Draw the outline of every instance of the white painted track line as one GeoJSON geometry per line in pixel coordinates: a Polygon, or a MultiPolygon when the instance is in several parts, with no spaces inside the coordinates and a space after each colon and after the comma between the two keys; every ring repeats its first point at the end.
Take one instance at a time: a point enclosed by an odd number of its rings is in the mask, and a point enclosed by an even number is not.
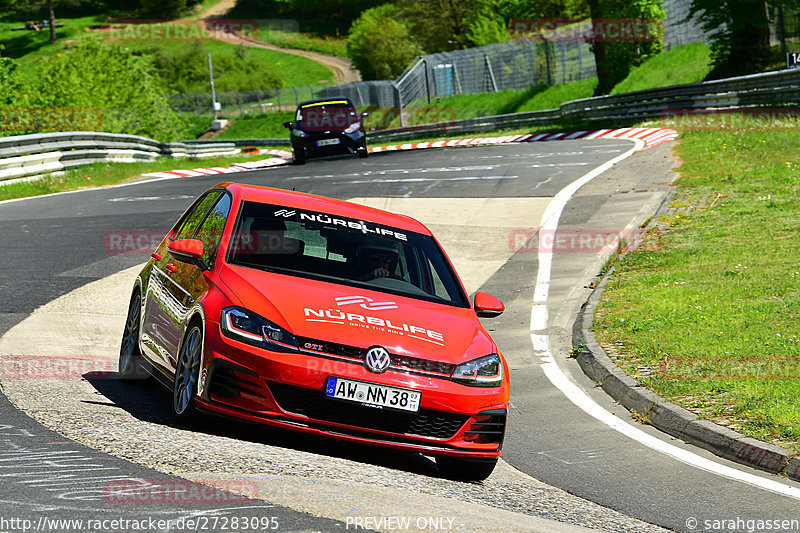
{"type": "MultiPolygon", "coordinates": [[[[677,447],[643,431],[604,409],[567,377],[557,363],[550,350],[548,337],[545,333],[548,327],[547,300],[549,292],[553,254],[541,250],[538,254],[539,264],[531,313],[530,335],[535,353],[547,378],[575,405],[594,418],[622,434],[654,450],[674,458],[686,464],[717,475],[765,490],[800,500],[800,489],[777,481],[741,471],[700,456],[690,451],[677,447]]],[[[610,168],[616,163],[643,149],[645,142],[634,137],[635,147],[589,172],[560,191],[549,203],[542,217],[540,232],[555,232],[562,212],[567,203],[581,187],[610,168]]]]}

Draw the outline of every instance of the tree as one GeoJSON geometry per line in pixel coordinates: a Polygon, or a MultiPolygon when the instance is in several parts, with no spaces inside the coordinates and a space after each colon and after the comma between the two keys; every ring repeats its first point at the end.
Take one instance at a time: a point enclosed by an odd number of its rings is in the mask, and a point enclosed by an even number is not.
{"type": "Polygon", "coordinates": [[[50,38],[50,42],[55,43],[57,39],[56,34],[56,21],[54,8],[54,4],[53,0],[48,0],[48,19],[50,38]]]}
{"type": "Polygon", "coordinates": [[[500,0],[498,12],[507,20],[527,18],[542,18],[568,20],[579,20],[589,17],[589,8],[587,0],[500,0]]]}
{"type": "Polygon", "coordinates": [[[499,13],[500,0],[396,0],[402,16],[409,23],[412,34],[429,53],[464,48],[508,40],[509,36],[505,20],[501,21],[502,17],[499,13]]]}
{"type": "MultiPolygon", "coordinates": [[[[725,77],[760,72],[770,64],[770,35],[767,2],[763,0],[693,0],[687,19],[697,16],[705,32],[710,35],[709,40],[713,69],[711,77],[725,77]]],[[[773,6],[782,2],[775,1],[773,6]]]]}
{"type": "Polygon", "coordinates": [[[646,39],[636,37],[629,39],[603,33],[601,28],[608,27],[609,21],[619,21],[630,23],[659,20],[666,16],[658,0],[588,0],[589,7],[594,29],[594,38],[593,47],[597,68],[598,84],[594,95],[608,94],[614,86],[625,78],[633,66],[637,66],[663,50],[663,32],[658,25],[656,34],[649,33],[646,39]]]}
{"type": "Polygon", "coordinates": [[[422,54],[422,49],[411,36],[409,30],[399,17],[399,9],[394,4],[385,4],[365,11],[354,21],[350,29],[347,45],[348,55],[361,73],[364,79],[385,79],[397,77],[406,69],[416,56],[422,54]]]}
{"type": "Polygon", "coordinates": [[[177,17],[187,9],[187,0],[140,0],[142,12],[145,16],[150,16],[160,18],[168,18],[177,17]]]}

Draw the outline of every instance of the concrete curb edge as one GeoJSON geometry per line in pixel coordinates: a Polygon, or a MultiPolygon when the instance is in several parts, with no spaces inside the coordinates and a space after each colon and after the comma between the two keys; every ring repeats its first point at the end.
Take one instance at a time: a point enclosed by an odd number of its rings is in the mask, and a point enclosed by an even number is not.
{"type": "Polygon", "coordinates": [[[582,348],[576,359],[585,374],[600,385],[606,393],[628,410],[649,421],[650,425],[674,437],[707,450],[723,458],[774,474],[781,474],[795,481],[800,481],[800,456],[793,456],[791,452],[783,448],[751,438],[707,420],[701,420],[693,413],[668,401],[646,388],[639,386],[638,382],[617,366],[598,343],[592,330],[593,318],[603,292],[614,270],[612,266],[581,308],[573,328],[573,346],[582,348]]]}

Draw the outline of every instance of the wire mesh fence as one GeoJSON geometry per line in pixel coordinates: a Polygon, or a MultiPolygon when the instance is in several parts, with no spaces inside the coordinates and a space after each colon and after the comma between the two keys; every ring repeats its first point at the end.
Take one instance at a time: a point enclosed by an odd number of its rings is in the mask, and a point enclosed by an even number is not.
{"type": "MultiPolygon", "coordinates": [[[[420,56],[410,68],[396,80],[367,81],[333,86],[310,86],[268,90],[216,93],[223,113],[240,115],[251,112],[265,112],[271,110],[292,110],[299,102],[310,99],[329,97],[348,97],[359,107],[393,108],[398,109],[431,103],[434,99],[456,95],[528,88],[535,85],[557,85],[596,76],[596,67],[590,43],[581,42],[546,42],[538,39],[509,41],[481,47],[420,56]]],[[[173,96],[173,104],[178,111],[209,115],[213,108],[211,93],[190,93],[173,96]]]]}

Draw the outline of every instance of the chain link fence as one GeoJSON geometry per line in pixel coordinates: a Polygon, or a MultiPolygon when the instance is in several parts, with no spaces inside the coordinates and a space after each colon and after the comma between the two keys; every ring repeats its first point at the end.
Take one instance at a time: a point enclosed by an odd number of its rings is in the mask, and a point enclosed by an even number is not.
{"type": "MultiPolygon", "coordinates": [[[[228,114],[262,113],[271,110],[292,110],[301,101],[315,98],[334,97],[348,97],[359,107],[393,108],[400,109],[427,104],[440,97],[515,89],[525,89],[535,85],[557,85],[596,76],[595,60],[589,42],[546,42],[539,40],[517,40],[480,47],[420,56],[412,66],[396,80],[367,81],[333,86],[310,86],[258,91],[224,92],[216,93],[222,112],[228,114]]],[[[190,93],[173,96],[173,105],[179,111],[205,115],[213,112],[211,93],[190,93]]]]}

